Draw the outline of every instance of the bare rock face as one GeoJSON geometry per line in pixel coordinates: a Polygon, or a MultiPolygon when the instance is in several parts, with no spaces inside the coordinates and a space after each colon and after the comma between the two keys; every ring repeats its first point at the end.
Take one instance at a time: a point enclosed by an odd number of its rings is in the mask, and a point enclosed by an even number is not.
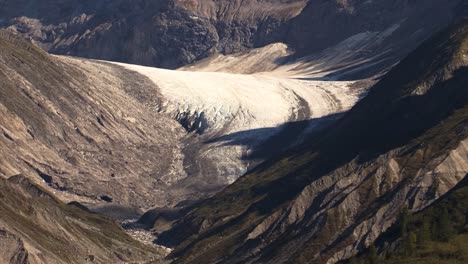
{"type": "Polygon", "coordinates": [[[208,0],[204,1],[184,0],[176,0],[175,2],[177,5],[189,10],[200,16],[215,20],[228,22],[237,21],[260,20],[267,19],[272,16],[276,17],[279,19],[289,19],[299,14],[307,1],[302,0],[254,0],[247,2],[241,0],[225,1],[208,0]]]}
{"type": "Polygon", "coordinates": [[[299,13],[306,4],[307,0],[279,1],[188,1],[174,0],[146,1],[142,0],[134,1],[125,0],[113,1],[91,1],[51,0],[43,1],[21,0],[21,1],[0,1],[0,26],[32,38],[38,42],[47,50],[53,53],[171,68],[179,67],[209,55],[214,52],[230,53],[240,51],[250,47],[263,45],[278,41],[286,32],[285,22],[299,13]]]}
{"type": "Polygon", "coordinates": [[[177,0],[176,4],[194,13],[196,17],[208,19],[215,26],[219,41],[216,47],[215,51],[223,54],[229,54],[239,52],[249,48],[259,47],[282,40],[287,33],[288,29],[287,22],[299,14],[305,6],[308,0],[262,0],[244,1],[240,0],[228,1],[215,1],[211,0],[205,1],[181,0],[177,0]]]}

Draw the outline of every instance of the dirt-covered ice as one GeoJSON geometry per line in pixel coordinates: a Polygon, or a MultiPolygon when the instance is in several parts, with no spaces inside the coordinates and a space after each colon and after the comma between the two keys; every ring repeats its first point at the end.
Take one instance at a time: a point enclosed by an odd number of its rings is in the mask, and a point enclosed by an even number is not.
{"type": "Polygon", "coordinates": [[[360,95],[351,81],[321,81],[309,79],[298,79],[283,77],[276,77],[274,72],[257,74],[238,74],[234,73],[178,70],[169,70],[117,63],[125,68],[142,74],[154,82],[159,89],[158,93],[162,98],[158,110],[178,120],[190,133],[185,141],[184,154],[184,168],[189,177],[178,183],[177,187],[182,189],[193,188],[193,192],[206,192],[232,182],[244,173],[250,167],[273,154],[277,153],[298,142],[316,128],[330,120],[334,116],[347,110],[356,103],[360,95]],[[199,185],[202,181],[204,186],[199,185]]]}

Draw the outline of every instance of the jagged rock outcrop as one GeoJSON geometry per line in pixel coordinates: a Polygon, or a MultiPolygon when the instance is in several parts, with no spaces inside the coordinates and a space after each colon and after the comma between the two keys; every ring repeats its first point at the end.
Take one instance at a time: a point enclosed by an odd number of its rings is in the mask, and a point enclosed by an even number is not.
{"type": "Polygon", "coordinates": [[[467,161],[468,115],[468,91],[465,86],[468,81],[468,19],[462,21],[427,41],[392,70],[372,88],[368,95],[324,133],[279,159],[264,163],[215,196],[198,205],[175,224],[173,228],[159,236],[159,242],[176,248],[172,255],[176,263],[215,263],[221,261],[225,263],[333,263],[348,258],[371,244],[379,235],[393,224],[404,206],[414,211],[423,209],[452,188],[468,173],[467,161]]]}

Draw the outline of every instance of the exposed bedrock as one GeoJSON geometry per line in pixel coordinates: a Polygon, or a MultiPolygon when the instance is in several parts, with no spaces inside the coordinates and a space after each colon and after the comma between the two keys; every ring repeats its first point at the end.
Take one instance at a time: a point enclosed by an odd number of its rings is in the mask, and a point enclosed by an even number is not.
{"type": "Polygon", "coordinates": [[[217,1],[167,0],[151,1],[139,0],[97,1],[47,0],[39,2],[32,0],[4,1],[0,2],[0,27],[5,28],[31,38],[52,53],[170,68],[175,68],[186,65],[215,54],[231,54],[279,42],[285,43],[298,52],[294,58],[312,55],[313,64],[325,70],[338,66],[353,71],[338,77],[342,79],[368,77],[380,72],[395,64],[425,39],[457,18],[467,14],[467,7],[463,0],[395,1],[320,0],[316,1],[298,0],[227,0],[217,1]],[[333,49],[337,44],[341,48],[324,54],[333,57],[334,65],[326,64],[331,58],[323,58],[325,49],[333,49]],[[369,66],[372,61],[372,68],[354,69],[365,63],[369,66]]]}

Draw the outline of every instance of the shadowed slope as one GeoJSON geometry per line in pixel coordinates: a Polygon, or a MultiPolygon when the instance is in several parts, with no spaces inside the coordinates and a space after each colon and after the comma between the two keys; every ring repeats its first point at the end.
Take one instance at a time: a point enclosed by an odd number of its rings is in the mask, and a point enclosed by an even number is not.
{"type": "Polygon", "coordinates": [[[160,241],[178,246],[172,255],[181,263],[196,263],[201,260],[212,263],[222,260],[227,263],[245,262],[250,263],[266,262],[323,263],[328,261],[332,263],[348,257],[370,244],[382,231],[390,227],[405,203],[411,210],[422,209],[454,186],[465,176],[468,170],[466,146],[468,114],[467,65],[468,21],[465,20],[426,42],[384,77],[371,91],[368,96],[359,103],[325,134],[280,160],[267,162],[240,179],[225,190],[197,207],[189,213],[171,230],[161,236],[160,241]]]}

